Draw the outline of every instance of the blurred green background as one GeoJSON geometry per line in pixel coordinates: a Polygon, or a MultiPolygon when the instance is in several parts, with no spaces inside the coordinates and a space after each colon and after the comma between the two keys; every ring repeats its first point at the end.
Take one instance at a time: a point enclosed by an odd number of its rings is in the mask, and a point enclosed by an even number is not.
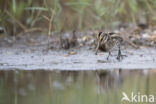
{"type": "Polygon", "coordinates": [[[47,31],[49,27],[49,20],[52,16],[52,31],[66,31],[75,29],[80,31],[82,30],[99,29],[112,28],[121,23],[132,23],[136,24],[142,22],[146,23],[147,24],[153,25],[156,20],[156,0],[0,0],[0,26],[4,29],[6,34],[12,34],[10,35],[16,34],[22,31],[26,31],[27,29],[40,28],[44,31],[47,31]]]}

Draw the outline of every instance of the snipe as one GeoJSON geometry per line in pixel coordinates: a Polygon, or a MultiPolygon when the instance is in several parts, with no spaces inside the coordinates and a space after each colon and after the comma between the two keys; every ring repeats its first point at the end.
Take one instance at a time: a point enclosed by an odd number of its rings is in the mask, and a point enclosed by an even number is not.
{"type": "Polygon", "coordinates": [[[109,56],[108,54],[107,59],[108,61],[110,54],[111,56],[111,50],[116,44],[118,48],[118,50],[117,60],[119,60],[120,61],[123,56],[124,56],[126,55],[122,55],[121,52],[120,46],[122,41],[123,41],[123,38],[117,34],[115,33],[109,33],[99,32],[97,35],[97,39],[98,41],[96,49],[96,53],[95,53],[97,56],[98,50],[105,52],[109,52],[109,56]]]}

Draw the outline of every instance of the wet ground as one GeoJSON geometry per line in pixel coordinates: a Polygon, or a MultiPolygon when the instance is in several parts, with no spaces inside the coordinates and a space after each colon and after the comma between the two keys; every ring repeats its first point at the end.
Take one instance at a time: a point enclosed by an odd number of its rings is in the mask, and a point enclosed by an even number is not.
{"type": "Polygon", "coordinates": [[[108,61],[107,59],[108,53],[100,53],[97,55],[95,55],[95,50],[88,47],[85,47],[66,50],[61,49],[53,49],[48,51],[44,49],[45,48],[40,46],[28,47],[30,48],[20,45],[22,46],[4,47],[0,47],[0,69],[14,69],[35,70],[39,69],[50,70],[56,70],[54,69],[63,70],[90,70],[109,69],[113,69],[117,68],[126,69],[152,69],[156,68],[156,49],[154,48],[142,48],[138,49],[128,48],[122,48],[122,54],[127,55],[127,57],[125,57],[120,61],[119,62],[116,58],[117,52],[112,52],[113,56],[111,56],[108,61]]]}

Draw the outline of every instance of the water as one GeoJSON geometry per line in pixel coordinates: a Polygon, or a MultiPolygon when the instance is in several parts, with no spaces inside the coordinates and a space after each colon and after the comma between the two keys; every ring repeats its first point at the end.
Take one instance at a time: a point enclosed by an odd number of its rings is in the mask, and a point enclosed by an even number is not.
{"type": "Polygon", "coordinates": [[[151,94],[156,96],[156,85],[155,81],[156,77],[156,70],[136,70],[114,69],[112,70],[102,70],[90,71],[92,70],[84,71],[74,71],[42,70],[28,70],[30,71],[22,70],[0,70],[0,104],[119,104],[123,103],[128,104],[133,104],[126,101],[121,102],[121,98],[123,97],[122,92],[125,92],[129,97],[132,92],[136,94],[144,94],[148,95],[151,94]]]}

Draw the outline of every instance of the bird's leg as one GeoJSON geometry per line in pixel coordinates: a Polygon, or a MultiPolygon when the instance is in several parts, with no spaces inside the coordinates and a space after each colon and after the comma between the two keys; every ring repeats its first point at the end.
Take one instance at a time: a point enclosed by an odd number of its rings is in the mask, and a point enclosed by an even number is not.
{"type": "Polygon", "coordinates": [[[97,55],[100,44],[100,41],[98,41],[98,46],[97,44],[95,55],[97,55]]]}
{"type": "Polygon", "coordinates": [[[109,53],[107,57],[107,60],[109,60],[109,56],[112,56],[111,52],[109,50],[109,53]]]}
{"type": "Polygon", "coordinates": [[[120,44],[119,46],[118,55],[117,56],[117,60],[121,61],[119,60],[122,58],[124,58],[122,57],[127,55],[122,55],[121,53],[120,44]]]}
{"type": "Polygon", "coordinates": [[[98,49],[96,49],[95,55],[97,55],[98,51],[98,49]]]}
{"type": "Polygon", "coordinates": [[[121,54],[120,46],[119,45],[118,55],[117,56],[117,60],[119,60],[120,62],[121,54]]]}

